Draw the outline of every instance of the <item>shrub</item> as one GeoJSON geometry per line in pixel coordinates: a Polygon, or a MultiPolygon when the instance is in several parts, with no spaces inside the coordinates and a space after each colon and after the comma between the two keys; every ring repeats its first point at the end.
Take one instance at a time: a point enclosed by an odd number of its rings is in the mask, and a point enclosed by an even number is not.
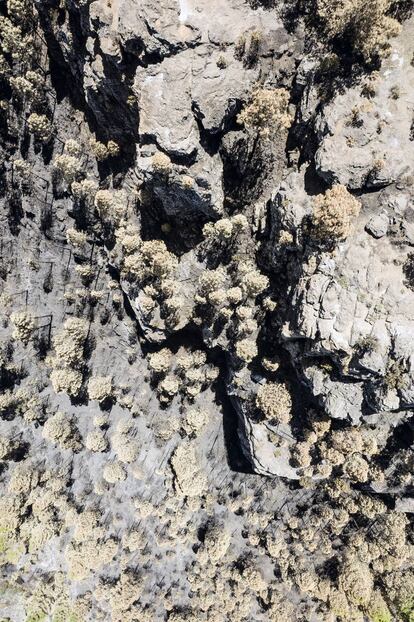
{"type": "Polygon", "coordinates": [[[14,329],[12,334],[13,338],[21,341],[25,344],[28,343],[36,327],[37,323],[35,317],[29,312],[24,311],[12,313],[11,317],[11,321],[14,326],[14,329]]]}
{"type": "Polygon", "coordinates": [[[80,163],[79,158],[71,155],[63,154],[55,158],[54,164],[55,168],[61,173],[64,179],[68,183],[73,182],[80,170],[80,163]]]}
{"type": "Polygon", "coordinates": [[[246,217],[242,214],[235,214],[231,219],[232,224],[234,229],[239,233],[240,232],[244,232],[249,230],[249,223],[246,217]]]}
{"type": "Polygon", "coordinates": [[[177,378],[173,375],[169,375],[158,385],[158,389],[160,394],[160,400],[164,402],[168,402],[172,400],[174,396],[178,393],[179,389],[179,382],[177,378]]]}
{"type": "Polygon", "coordinates": [[[260,48],[263,38],[263,34],[259,31],[256,30],[251,33],[250,41],[245,57],[245,61],[248,66],[252,66],[257,62],[260,50],[260,48]]]}
{"type": "Polygon", "coordinates": [[[349,35],[354,51],[362,55],[365,60],[370,61],[374,55],[384,56],[390,49],[389,38],[397,35],[400,29],[400,24],[386,13],[391,8],[392,0],[372,0],[368,2],[361,0],[316,0],[316,12],[323,25],[325,33],[329,38],[341,37],[349,35]]]}
{"type": "Polygon", "coordinates": [[[251,319],[253,315],[253,311],[252,307],[245,305],[241,305],[243,306],[239,306],[236,310],[236,316],[241,322],[245,322],[247,320],[251,319]]]}
{"type": "Polygon", "coordinates": [[[313,202],[313,229],[312,233],[314,238],[323,242],[334,242],[346,240],[351,231],[352,224],[359,214],[361,206],[360,202],[349,193],[345,186],[341,185],[335,185],[324,194],[316,196],[313,202]]]}
{"type": "Polygon", "coordinates": [[[68,318],[65,322],[63,327],[56,335],[53,341],[56,359],[60,366],[74,367],[78,367],[82,365],[84,357],[84,348],[88,332],[88,324],[85,320],[78,318],[68,318]]]}
{"type": "Polygon", "coordinates": [[[98,161],[104,161],[109,155],[109,153],[106,145],[103,143],[94,139],[90,140],[90,145],[93,153],[98,161]]]}
{"type": "Polygon", "coordinates": [[[112,462],[108,463],[104,466],[103,473],[103,477],[105,481],[109,483],[114,484],[118,482],[126,480],[127,475],[126,471],[122,464],[118,462],[112,462]]]}
{"type": "Polygon", "coordinates": [[[75,157],[79,157],[81,154],[81,148],[78,142],[73,139],[68,139],[65,143],[64,148],[67,154],[68,154],[75,157]]]}
{"type": "Polygon", "coordinates": [[[31,6],[29,0],[7,0],[7,7],[8,15],[14,20],[18,22],[23,21],[27,18],[30,13],[31,6]]]}
{"type": "Polygon", "coordinates": [[[113,392],[112,379],[106,376],[98,376],[90,378],[88,385],[88,395],[90,399],[95,400],[101,403],[113,396],[113,392]]]}
{"type": "Polygon", "coordinates": [[[30,35],[23,35],[20,27],[14,25],[11,20],[4,16],[0,16],[0,32],[1,46],[3,51],[10,54],[13,60],[17,60],[23,62],[27,62],[33,54],[33,37],[30,35]]]}
{"type": "Polygon", "coordinates": [[[111,612],[110,619],[114,621],[123,622],[132,621],[137,618],[134,612],[133,603],[139,599],[143,590],[143,581],[142,576],[136,574],[130,570],[123,570],[116,581],[102,581],[94,591],[95,598],[99,601],[107,601],[111,612]]]}
{"type": "Polygon", "coordinates": [[[414,601],[411,599],[405,603],[402,603],[400,607],[399,612],[401,614],[403,622],[414,622],[414,601]]]}
{"type": "Polygon", "coordinates": [[[228,302],[235,305],[239,303],[240,303],[243,298],[243,292],[241,288],[242,287],[232,287],[227,290],[227,298],[228,302]]]}
{"type": "Polygon", "coordinates": [[[95,139],[91,139],[90,143],[92,151],[98,161],[103,161],[109,157],[114,157],[118,156],[120,151],[119,146],[115,141],[111,140],[105,145],[105,144],[95,139]]]}
{"type": "Polygon", "coordinates": [[[35,95],[35,90],[32,83],[23,76],[19,76],[15,77],[11,77],[9,82],[12,89],[14,93],[22,98],[25,97],[30,99],[35,95]]]}
{"type": "Polygon", "coordinates": [[[90,540],[78,543],[73,541],[65,548],[65,559],[68,566],[68,578],[72,580],[79,581],[83,580],[89,577],[92,570],[97,570],[110,563],[118,550],[118,543],[114,540],[110,538],[106,540],[98,540],[94,538],[90,540]]]}
{"type": "Polygon", "coordinates": [[[253,359],[258,355],[258,350],[256,342],[251,339],[246,339],[241,340],[237,342],[235,348],[236,354],[239,359],[245,363],[249,363],[253,361],[253,359]]]}
{"type": "Polygon", "coordinates": [[[343,470],[346,475],[352,480],[356,482],[366,482],[368,479],[369,465],[363,456],[357,453],[352,453],[346,460],[343,466],[343,470]]]}
{"type": "Polygon", "coordinates": [[[75,268],[76,273],[80,276],[81,281],[84,286],[89,285],[92,281],[95,275],[95,269],[89,264],[78,264],[75,268]]]}
{"type": "Polygon", "coordinates": [[[346,455],[350,454],[353,452],[362,452],[363,446],[363,438],[360,430],[354,427],[350,427],[345,429],[333,431],[331,435],[331,442],[334,449],[346,455]]]}
{"type": "Polygon", "coordinates": [[[252,270],[245,273],[244,274],[242,279],[240,285],[246,296],[254,298],[260,294],[268,287],[269,283],[269,279],[265,276],[261,274],[258,270],[252,270]]]}
{"type": "Polygon", "coordinates": [[[169,370],[172,358],[172,354],[170,350],[164,347],[163,349],[150,355],[149,360],[149,368],[156,373],[165,373],[169,370]]]}
{"type": "Polygon", "coordinates": [[[207,223],[203,228],[203,235],[210,238],[214,237],[225,240],[231,238],[233,231],[233,226],[231,220],[227,218],[223,218],[215,223],[207,223]]]}
{"type": "Polygon", "coordinates": [[[22,180],[27,182],[30,178],[32,169],[29,163],[21,159],[17,159],[13,161],[13,169],[16,174],[20,176],[22,180]]]}
{"type": "Polygon", "coordinates": [[[103,452],[107,450],[108,446],[108,442],[104,432],[98,428],[97,430],[93,430],[86,436],[85,441],[85,445],[88,450],[95,452],[103,452]]]}
{"type": "Polygon", "coordinates": [[[68,242],[77,249],[81,249],[85,247],[87,240],[87,236],[85,232],[77,230],[73,228],[69,228],[66,232],[66,237],[68,242]]]}
{"type": "Polygon", "coordinates": [[[4,436],[0,436],[0,460],[6,460],[12,455],[15,450],[19,448],[19,442],[15,439],[11,439],[4,436]]]}
{"type": "Polygon", "coordinates": [[[253,319],[248,319],[245,321],[240,323],[237,327],[237,335],[243,337],[247,337],[245,336],[251,335],[257,331],[258,327],[257,321],[253,319]]]}
{"type": "Polygon", "coordinates": [[[131,552],[133,552],[144,549],[146,544],[145,532],[132,528],[129,532],[125,533],[122,538],[122,543],[123,547],[131,552]]]}
{"type": "Polygon", "coordinates": [[[373,587],[373,580],[369,566],[355,559],[346,559],[342,565],[338,580],[339,587],[346,595],[351,604],[362,606],[366,606],[369,602],[371,598],[373,587]]]}
{"type": "Polygon", "coordinates": [[[238,116],[237,121],[247,129],[253,131],[262,139],[269,139],[281,130],[289,128],[292,121],[292,117],[288,111],[288,106],[290,97],[289,92],[285,89],[259,88],[253,91],[250,103],[246,106],[238,116]]]}
{"type": "Polygon", "coordinates": [[[116,235],[120,242],[125,255],[129,255],[138,251],[140,247],[142,241],[137,227],[129,224],[128,225],[117,228],[116,235]]]}
{"type": "Polygon", "coordinates": [[[152,158],[152,164],[154,171],[163,175],[168,175],[172,170],[172,164],[170,158],[165,154],[161,152],[157,152],[152,158]]]}
{"type": "Polygon", "coordinates": [[[10,419],[17,415],[21,416],[27,421],[34,421],[38,419],[41,413],[41,401],[38,395],[38,390],[35,383],[32,384],[25,387],[21,387],[13,391],[11,390],[6,391],[0,395],[0,417],[10,419]]]}
{"type": "Polygon", "coordinates": [[[214,223],[208,223],[203,226],[203,233],[204,237],[214,242],[223,242],[231,240],[238,234],[249,229],[249,224],[247,219],[243,214],[238,214],[230,218],[224,218],[220,219],[214,223]]]}
{"type": "Polygon", "coordinates": [[[177,267],[177,258],[173,254],[169,252],[164,242],[157,240],[143,241],[138,252],[125,257],[123,270],[125,274],[131,278],[135,278],[141,283],[145,281],[153,281],[159,279],[164,279],[172,275],[175,271],[177,267]]]}
{"type": "Polygon", "coordinates": [[[198,435],[201,431],[207,424],[209,420],[208,413],[198,408],[192,408],[188,410],[186,417],[186,429],[187,433],[192,433],[198,435]]]}
{"type": "Polygon", "coordinates": [[[224,305],[227,301],[227,297],[226,292],[224,289],[220,288],[209,293],[207,297],[208,301],[212,306],[216,307],[220,307],[224,305]]]}
{"type": "Polygon", "coordinates": [[[297,442],[294,448],[293,457],[294,461],[297,467],[306,468],[310,466],[312,461],[310,454],[311,446],[308,442],[297,442]]]}
{"type": "Polygon", "coordinates": [[[115,141],[111,140],[107,142],[107,148],[109,156],[114,157],[118,156],[120,152],[120,150],[119,146],[115,141]]]}
{"type": "Polygon", "coordinates": [[[275,420],[282,423],[287,423],[291,420],[292,401],[290,393],[287,387],[284,383],[268,382],[268,383],[261,385],[257,393],[256,400],[256,405],[263,414],[267,420],[275,420]]]}
{"type": "Polygon", "coordinates": [[[139,446],[137,441],[128,437],[125,433],[118,432],[111,437],[111,444],[113,449],[117,455],[118,460],[123,463],[132,463],[137,459],[139,450],[139,446]]]}
{"type": "Polygon", "coordinates": [[[11,475],[8,487],[9,492],[16,494],[28,494],[39,484],[39,472],[26,462],[17,463],[11,475]]]}
{"type": "Polygon", "coordinates": [[[85,179],[80,182],[74,181],[71,184],[71,192],[76,198],[86,200],[90,202],[93,200],[98,189],[96,182],[90,179],[85,179]]]}
{"type": "Polygon", "coordinates": [[[82,375],[79,371],[72,369],[55,369],[51,371],[50,377],[54,390],[58,393],[64,392],[73,397],[75,397],[79,394],[82,384],[83,379],[82,375]]]}
{"type": "Polygon", "coordinates": [[[198,286],[200,293],[204,296],[220,288],[224,285],[226,278],[226,274],[223,268],[221,267],[214,270],[205,270],[199,278],[198,286]]]}
{"type": "Polygon", "coordinates": [[[30,131],[32,132],[37,139],[44,143],[48,142],[51,136],[52,128],[51,122],[49,120],[45,115],[39,115],[33,112],[28,119],[28,123],[30,131]]]}
{"type": "Polygon", "coordinates": [[[367,611],[369,618],[373,622],[392,622],[392,616],[387,605],[379,591],[375,591],[367,609],[367,611]]]}
{"type": "Polygon", "coordinates": [[[37,90],[45,85],[45,80],[44,76],[40,70],[36,71],[32,70],[28,70],[25,75],[25,79],[27,79],[37,90]]]}
{"type": "Polygon", "coordinates": [[[58,412],[45,422],[42,432],[44,438],[58,445],[64,449],[79,449],[81,446],[78,431],[74,425],[72,420],[66,413],[58,412]]]}
{"type": "Polygon", "coordinates": [[[225,556],[230,546],[231,540],[231,535],[226,529],[215,524],[208,527],[204,541],[204,546],[212,563],[216,564],[218,562],[225,556]]]}
{"type": "Polygon", "coordinates": [[[113,194],[111,191],[104,189],[97,191],[95,195],[94,204],[101,219],[102,218],[108,218],[112,210],[113,204],[113,194]]]}

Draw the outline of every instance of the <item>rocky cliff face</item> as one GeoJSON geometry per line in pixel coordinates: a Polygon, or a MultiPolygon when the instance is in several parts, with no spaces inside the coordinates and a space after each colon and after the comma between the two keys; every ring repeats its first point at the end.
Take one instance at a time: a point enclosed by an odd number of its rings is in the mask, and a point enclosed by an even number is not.
{"type": "Polygon", "coordinates": [[[0,3],[0,287],[1,291],[0,412],[0,517],[1,617],[9,621],[160,620],[207,620],[407,622],[413,614],[414,584],[412,537],[414,362],[413,156],[414,28],[410,2],[325,0],[274,2],[235,0],[64,0],[9,0],[0,3]]]}

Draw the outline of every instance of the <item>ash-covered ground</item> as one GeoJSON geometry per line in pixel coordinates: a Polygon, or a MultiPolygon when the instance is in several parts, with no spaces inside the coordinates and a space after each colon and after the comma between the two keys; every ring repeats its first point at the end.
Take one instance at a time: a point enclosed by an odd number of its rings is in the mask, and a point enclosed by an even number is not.
{"type": "Polygon", "coordinates": [[[414,21],[411,0],[0,0],[0,622],[414,622],[413,516],[414,298],[414,21]]]}

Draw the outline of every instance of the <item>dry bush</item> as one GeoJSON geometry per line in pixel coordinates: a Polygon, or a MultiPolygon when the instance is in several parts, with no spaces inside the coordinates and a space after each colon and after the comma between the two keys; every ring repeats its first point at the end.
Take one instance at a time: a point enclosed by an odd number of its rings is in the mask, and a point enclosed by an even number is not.
{"type": "Polygon", "coordinates": [[[34,316],[30,312],[24,311],[16,312],[11,314],[11,321],[14,326],[13,332],[12,334],[13,338],[21,341],[25,344],[28,343],[36,327],[37,322],[34,316]]]}
{"type": "Polygon", "coordinates": [[[21,159],[17,159],[13,161],[13,169],[14,173],[21,178],[21,180],[27,183],[31,177],[32,169],[31,165],[27,162],[21,159]]]}
{"type": "Polygon", "coordinates": [[[152,166],[154,171],[162,175],[168,175],[172,170],[172,163],[170,158],[165,154],[161,152],[157,152],[152,158],[152,166]]]}
{"type": "Polygon", "coordinates": [[[139,451],[139,446],[138,442],[134,439],[129,437],[127,433],[124,433],[119,431],[111,437],[111,444],[112,448],[116,454],[118,459],[122,463],[128,464],[133,462],[137,459],[139,451]]]}
{"type": "Polygon", "coordinates": [[[72,317],[67,319],[64,324],[62,329],[57,333],[53,341],[54,349],[54,354],[50,359],[50,363],[52,370],[50,377],[53,386],[56,392],[64,392],[73,397],[78,395],[82,386],[83,376],[81,369],[84,364],[85,345],[88,333],[88,323],[84,320],[72,317]]]}
{"type": "MultiPolygon", "coordinates": [[[[79,199],[92,203],[98,190],[98,186],[96,182],[87,178],[79,182],[77,181],[73,181],[70,188],[72,193],[75,198],[79,199]]],[[[71,159],[70,162],[74,162],[71,159]]]]}
{"type": "Polygon", "coordinates": [[[68,577],[73,580],[80,581],[89,577],[92,571],[95,571],[110,563],[118,551],[118,543],[114,540],[110,538],[106,540],[98,540],[93,538],[89,540],[80,542],[72,542],[65,548],[65,559],[68,566],[68,577]]]}
{"type": "Polygon", "coordinates": [[[106,482],[113,484],[120,482],[125,480],[127,476],[126,470],[125,469],[120,462],[110,462],[105,465],[103,471],[103,477],[106,482]]]}
{"type": "Polygon", "coordinates": [[[70,416],[62,412],[58,412],[45,422],[42,433],[44,438],[58,445],[64,449],[71,449],[76,450],[81,447],[79,433],[70,416]]]}
{"type": "Polygon", "coordinates": [[[120,150],[119,146],[115,141],[111,140],[105,145],[105,144],[93,138],[90,142],[91,149],[94,155],[98,161],[103,161],[110,157],[115,157],[119,155],[120,150]]]}
{"type": "Polygon", "coordinates": [[[284,383],[268,382],[268,383],[261,385],[256,396],[256,405],[268,421],[269,420],[275,420],[282,423],[288,423],[291,417],[292,401],[290,393],[287,387],[284,383]]]}
{"type": "Polygon", "coordinates": [[[352,224],[359,214],[361,206],[360,202],[349,193],[345,186],[341,185],[335,185],[323,195],[318,195],[314,198],[313,205],[313,227],[312,234],[315,239],[323,242],[333,243],[345,240],[351,232],[352,224]]]}
{"type": "Polygon", "coordinates": [[[341,569],[338,581],[340,589],[344,592],[351,603],[357,605],[367,605],[370,601],[373,588],[373,579],[368,565],[360,562],[356,559],[349,559],[344,562],[341,569]]]}
{"type": "Polygon", "coordinates": [[[7,10],[10,17],[16,21],[22,21],[27,17],[30,7],[28,0],[7,0],[7,10]]]}
{"type": "Polygon", "coordinates": [[[346,460],[343,466],[343,471],[352,481],[365,483],[368,479],[369,467],[368,463],[363,456],[357,453],[352,453],[346,460]]]}
{"type": "Polygon", "coordinates": [[[91,451],[100,453],[106,451],[108,447],[108,441],[106,437],[105,432],[99,429],[95,429],[88,434],[85,439],[85,445],[87,449],[91,451]]]}
{"type": "Polygon", "coordinates": [[[76,140],[72,139],[69,139],[65,141],[64,149],[66,153],[72,156],[79,157],[81,156],[82,150],[80,145],[76,140]]]}
{"type": "Polygon", "coordinates": [[[179,380],[172,374],[167,376],[160,382],[158,386],[158,390],[159,398],[161,402],[166,404],[170,402],[179,391],[180,387],[179,380]]]}
{"type": "Polygon", "coordinates": [[[251,363],[258,353],[258,348],[256,343],[254,340],[246,338],[236,342],[235,351],[237,356],[242,362],[247,363],[251,363]]]}
{"type": "Polygon", "coordinates": [[[124,271],[130,278],[135,279],[140,283],[155,281],[171,277],[175,272],[177,265],[177,259],[167,248],[164,242],[158,240],[142,241],[139,251],[126,257],[124,261],[124,271]]]}
{"type": "Polygon", "coordinates": [[[74,181],[80,170],[80,162],[78,158],[72,155],[64,154],[56,157],[54,164],[55,168],[60,172],[63,178],[68,184],[74,182],[74,181]]]}
{"type": "Polygon", "coordinates": [[[73,317],[66,320],[61,330],[56,335],[53,341],[56,359],[59,364],[70,367],[78,367],[82,365],[84,358],[84,348],[86,339],[88,332],[88,323],[82,319],[73,317]]]}
{"type": "Polygon", "coordinates": [[[86,245],[87,240],[87,236],[85,232],[78,230],[74,228],[68,228],[66,232],[66,238],[69,243],[77,249],[84,249],[86,245]]]}
{"type": "Polygon", "coordinates": [[[96,376],[89,379],[88,386],[88,395],[91,400],[95,400],[101,403],[107,400],[113,396],[114,392],[111,378],[106,376],[96,376]]]}
{"type": "Polygon", "coordinates": [[[220,219],[214,223],[206,223],[203,228],[203,236],[211,242],[216,243],[221,243],[232,240],[239,234],[249,230],[249,223],[246,217],[242,214],[238,214],[230,218],[224,218],[220,219]]]}
{"type": "Polygon", "coordinates": [[[223,527],[217,524],[213,524],[208,527],[204,541],[204,547],[212,563],[216,564],[220,560],[225,556],[229,548],[231,541],[231,534],[223,527]]]}
{"type": "Polygon", "coordinates": [[[345,35],[349,35],[354,51],[362,55],[365,60],[370,61],[375,55],[384,56],[390,49],[389,39],[399,33],[400,25],[395,19],[387,15],[392,4],[392,0],[371,0],[367,2],[363,0],[316,0],[315,7],[317,16],[322,22],[325,33],[329,38],[341,37],[345,35]]]}
{"type": "Polygon", "coordinates": [[[198,408],[191,408],[187,413],[184,428],[187,434],[193,434],[196,436],[200,433],[207,424],[209,420],[209,416],[207,412],[198,408]]]}
{"type": "Polygon", "coordinates": [[[50,379],[53,387],[56,393],[66,393],[75,398],[79,393],[82,386],[83,376],[79,371],[71,369],[53,369],[50,375],[50,379]]]}
{"type": "Polygon", "coordinates": [[[149,356],[149,366],[150,370],[157,374],[166,373],[170,368],[173,356],[171,351],[167,348],[164,348],[159,351],[154,353],[149,356]]]}
{"type": "Polygon", "coordinates": [[[288,110],[290,96],[288,91],[283,88],[279,89],[259,88],[252,93],[251,101],[242,111],[237,117],[237,121],[247,129],[253,131],[262,139],[269,139],[281,130],[288,129],[292,122],[292,117],[288,110]]]}
{"type": "Polygon", "coordinates": [[[28,125],[30,130],[39,141],[46,143],[50,139],[52,131],[52,126],[50,120],[44,115],[39,115],[33,112],[28,119],[28,125]]]}

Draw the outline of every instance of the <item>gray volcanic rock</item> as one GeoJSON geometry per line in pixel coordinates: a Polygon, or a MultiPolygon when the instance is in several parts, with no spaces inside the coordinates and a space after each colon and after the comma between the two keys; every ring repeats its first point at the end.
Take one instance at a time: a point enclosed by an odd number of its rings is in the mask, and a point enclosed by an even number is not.
{"type": "Polygon", "coordinates": [[[369,221],[366,226],[366,230],[372,235],[376,238],[380,238],[386,235],[388,231],[389,223],[389,218],[387,212],[383,212],[379,214],[372,217],[369,221]]]}
{"type": "MultiPolygon", "coordinates": [[[[379,400],[376,408],[397,409],[406,405],[403,395],[391,387],[384,397],[380,397],[375,383],[379,376],[386,382],[387,370],[394,361],[405,361],[401,373],[408,379],[412,371],[408,355],[414,323],[413,309],[414,300],[412,291],[406,287],[404,275],[401,264],[398,260],[401,251],[388,240],[375,241],[364,232],[364,215],[355,228],[355,233],[336,251],[335,256],[321,260],[312,275],[303,276],[294,290],[292,300],[293,309],[292,318],[283,331],[286,340],[309,339],[309,354],[329,356],[344,376],[357,379],[362,377],[379,400]],[[372,351],[363,353],[358,350],[369,337],[372,351]]],[[[344,410],[336,406],[328,408],[333,416],[356,418],[361,414],[362,393],[359,387],[359,397],[356,402],[355,391],[358,385],[335,383],[335,390],[322,375],[316,385],[313,379],[313,390],[316,395],[327,393],[331,402],[334,394],[339,390],[338,398],[350,404],[344,410]]]]}
{"type": "Polygon", "coordinates": [[[412,165],[414,150],[411,133],[412,115],[412,91],[414,84],[414,69],[411,62],[414,50],[413,43],[414,26],[410,24],[399,38],[395,39],[390,57],[384,61],[378,73],[371,77],[361,86],[351,88],[335,96],[332,102],[324,106],[316,121],[316,129],[319,146],[315,156],[317,172],[329,183],[341,183],[352,189],[383,187],[394,182],[401,176],[413,173],[412,165]]]}
{"type": "Polygon", "coordinates": [[[165,59],[160,65],[151,66],[147,69],[139,68],[135,77],[134,90],[137,96],[140,109],[140,118],[139,131],[142,138],[156,141],[160,148],[170,155],[190,158],[196,155],[198,148],[198,134],[197,125],[191,109],[191,94],[190,90],[191,76],[191,59],[193,55],[192,51],[188,50],[180,54],[178,58],[173,57],[165,59]]]}

